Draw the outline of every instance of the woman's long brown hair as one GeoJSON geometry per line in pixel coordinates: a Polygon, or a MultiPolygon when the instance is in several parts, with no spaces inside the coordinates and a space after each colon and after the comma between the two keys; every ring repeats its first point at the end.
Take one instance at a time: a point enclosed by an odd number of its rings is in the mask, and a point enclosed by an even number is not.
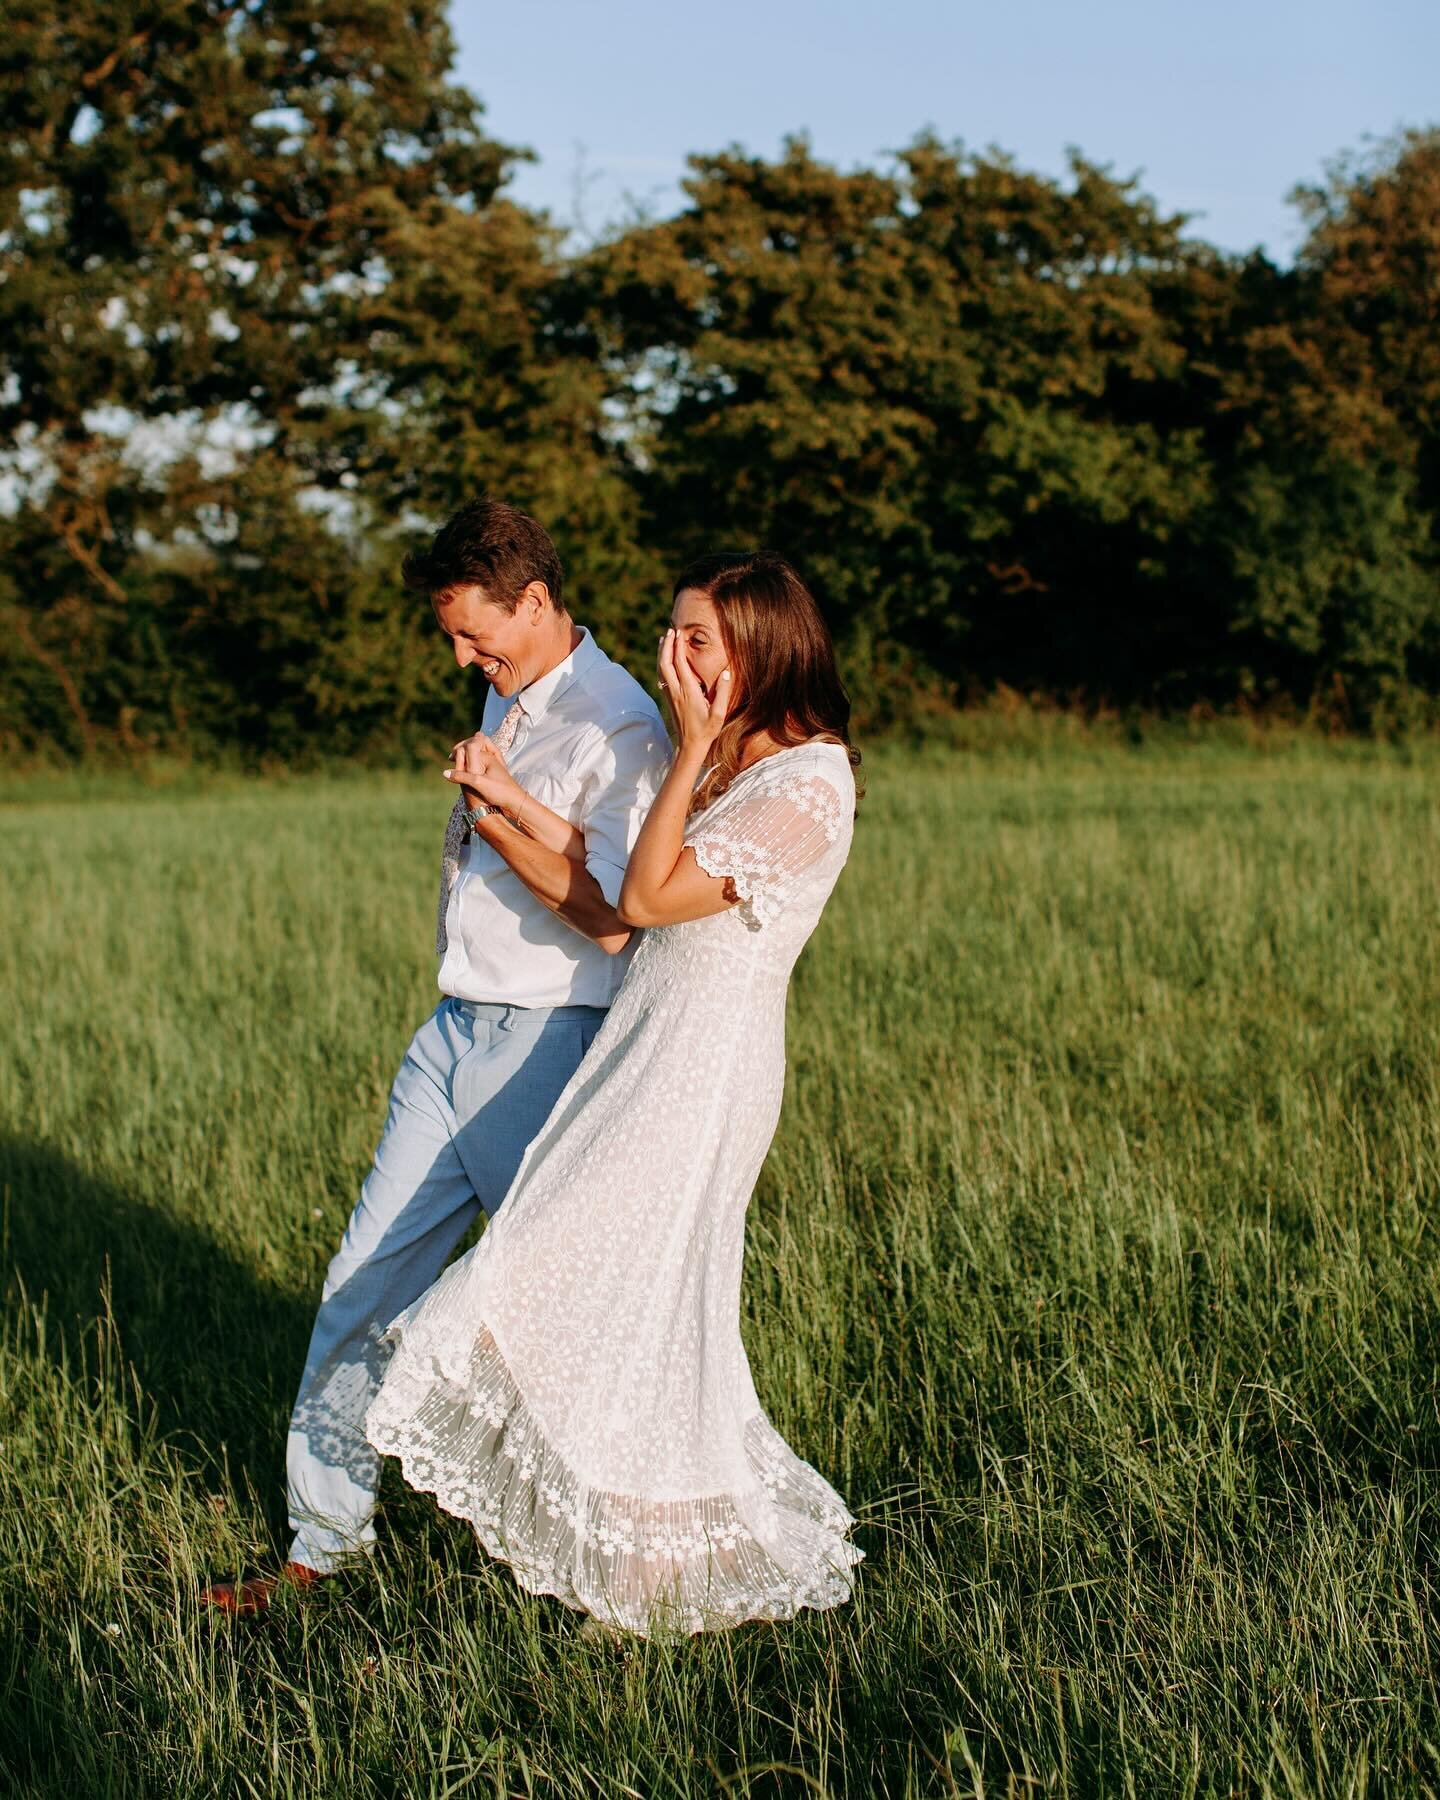
{"type": "Polygon", "coordinates": [[[745,742],[763,730],[784,747],[819,738],[845,746],[853,768],[859,768],[860,756],[849,740],[850,702],[837,670],[831,636],[814,598],[796,570],[782,556],[766,551],[716,552],[691,562],[676,579],[673,595],[691,589],[715,604],[735,690],[728,718],[715,744],[711,764],[692,801],[691,810],[717,799],[739,771],[745,742]]]}

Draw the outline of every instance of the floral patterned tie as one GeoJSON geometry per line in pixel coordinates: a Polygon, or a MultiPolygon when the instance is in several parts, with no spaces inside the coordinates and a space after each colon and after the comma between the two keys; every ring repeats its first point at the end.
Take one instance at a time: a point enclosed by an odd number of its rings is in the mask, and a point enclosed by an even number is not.
{"type": "MultiPolygon", "coordinates": [[[[447,947],[446,915],[451,892],[458,877],[460,852],[469,831],[466,802],[463,792],[456,800],[447,822],[443,847],[437,925],[436,952],[443,960],[447,947]]],[[[502,756],[511,748],[524,709],[517,697],[506,712],[491,741],[502,756]]]]}

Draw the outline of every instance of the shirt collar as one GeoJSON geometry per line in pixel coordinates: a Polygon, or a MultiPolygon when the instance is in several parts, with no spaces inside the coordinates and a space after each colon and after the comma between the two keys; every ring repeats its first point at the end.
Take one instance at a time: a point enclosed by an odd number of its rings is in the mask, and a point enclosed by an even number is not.
{"type": "MultiPolygon", "coordinates": [[[[549,706],[575,679],[579,678],[603,656],[588,628],[580,626],[581,641],[560,663],[519,691],[515,697],[527,722],[533,726],[543,717],[549,706]]],[[[504,707],[508,709],[510,702],[505,700],[504,707]]]]}

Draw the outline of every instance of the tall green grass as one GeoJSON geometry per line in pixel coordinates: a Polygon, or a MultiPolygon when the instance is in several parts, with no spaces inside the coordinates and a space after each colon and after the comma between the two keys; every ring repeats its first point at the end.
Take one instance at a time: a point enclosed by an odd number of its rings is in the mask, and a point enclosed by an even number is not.
{"type": "Polygon", "coordinates": [[[390,1477],[376,1563],[249,1626],[202,1614],[196,1584],[283,1550],[282,1434],[322,1272],[366,1168],[393,1068],[434,993],[428,945],[443,784],[394,778],[108,795],[80,808],[52,788],[0,810],[0,1177],[5,1288],[0,1390],[0,1757],[11,1792],[39,1795],[1348,1794],[1437,1792],[1437,1191],[1440,1187],[1440,760],[1297,745],[1274,757],[1216,745],[1137,754],[1091,746],[1028,758],[892,753],[874,758],[851,865],[793,984],[787,1113],[751,1213],[744,1324],[759,1389],[779,1427],[857,1509],[866,1559],[849,1609],[626,1653],[578,1639],[574,1614],[522,1594],[462,1528],[390,1477]]]}

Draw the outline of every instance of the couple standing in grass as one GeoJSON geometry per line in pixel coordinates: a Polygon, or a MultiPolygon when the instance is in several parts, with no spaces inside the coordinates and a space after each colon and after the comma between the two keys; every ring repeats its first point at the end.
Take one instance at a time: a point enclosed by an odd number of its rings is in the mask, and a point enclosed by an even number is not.
{"type": "Polygon", "coordinates": [[[262,1611],[282,1582],[307,1587],[371,1547],[381,1453],[397,1456],[407,1480],[466,1521],[524,1585],[592,1615],[586,1629],[693,1632],[845,1601],[859,1556],[841,1498],[774,1431],[755,1393],[739,1329],[745,1210],[780,1115],[787,981],[848,855],[855,801],[846,698],[815,600],[784,560],[761,552],[704,556],[680,574],[658,664],[676,746],[647,694],[567,613],[555,546],[534,519],[499,502],[464,507],[406,567],[407,584],[427,594],[461,668],[476,664],[490,685],[480,733],[456,746],[446,774],[461,790],[445,832],[438,931],[440,1003],[404,1056],[375,1160],[325,1283],[288,1439],[291,1556],[280,1575],[214,1584],[205,1597],[228,1611],[262,1611]],[[490,1219],[475,1249],[445,1266],[481,1208],[490,1219]]]}

